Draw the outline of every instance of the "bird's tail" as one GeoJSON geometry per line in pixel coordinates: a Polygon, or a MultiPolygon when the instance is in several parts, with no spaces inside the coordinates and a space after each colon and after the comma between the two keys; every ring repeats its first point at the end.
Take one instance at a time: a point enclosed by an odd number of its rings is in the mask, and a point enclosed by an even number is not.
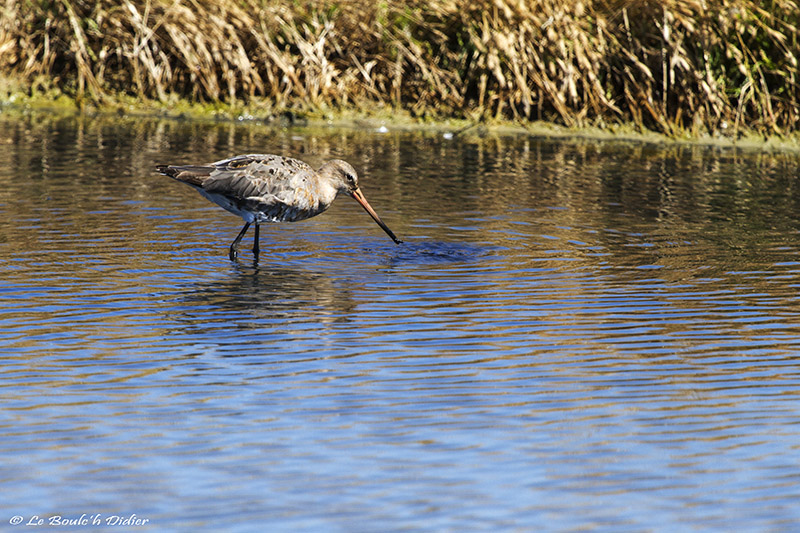
{"type": "Polygon", "coordinates": [[[160,173],[182,182],[192,185],[201,186],[215,168],[213,167],[194,165],[179,166],[173,165],[158,165],[154,168],[160,173]]]}

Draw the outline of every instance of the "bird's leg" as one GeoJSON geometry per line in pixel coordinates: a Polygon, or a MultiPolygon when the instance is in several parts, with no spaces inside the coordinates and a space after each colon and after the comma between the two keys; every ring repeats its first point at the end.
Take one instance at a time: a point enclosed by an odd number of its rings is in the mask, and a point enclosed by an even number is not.
{"type": "Polygon", "coordinates": [[[250,222],[246,222],[242,229],[237,236],[233,242],[230,247],[229,253],[229,257],[231,261],[236,260],[238,253],[238,246],[243,237],[250,226],[250,222]]]}
{"type": "Polygon", "coordinates": [[[259,243],[260,225],[257,221],[255,224],[255,228],[254,232],[255,232],[254,238],[253,253],[256,256],[258,256],[260,250],[259,243]]]}

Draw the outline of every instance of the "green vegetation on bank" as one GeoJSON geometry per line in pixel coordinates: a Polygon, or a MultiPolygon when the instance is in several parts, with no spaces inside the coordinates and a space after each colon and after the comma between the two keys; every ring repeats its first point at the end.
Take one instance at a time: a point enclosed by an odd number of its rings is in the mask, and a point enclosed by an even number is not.
{"type": "Polygon", "coordinates": [[[566,0],[437,0],[390,2],[367,0],[318,1],[216,0],[7,0],[0,9],[0,69],[7,97],[15,85],[30,94],[65,95],[80,104],[105,105],[131,101],[156,103],[163,108],[194,106],[259,109],[261,113],[324,111],[401,112],[416,118],[485,120],[546,121],[569,127],[610,127],[623,123],[672,136],[721,135],[736,138],[744,134],[785,135],[794,132],[800,119],[800,90],[798,74],[800,6],[791,0],[566,0]]]}

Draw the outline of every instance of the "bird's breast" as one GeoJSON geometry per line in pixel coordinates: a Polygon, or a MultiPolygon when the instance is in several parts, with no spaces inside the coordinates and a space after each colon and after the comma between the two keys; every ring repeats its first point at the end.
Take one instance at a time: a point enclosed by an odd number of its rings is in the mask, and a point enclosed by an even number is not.
{"type": "Polygon", "coordinates": [[[253,201],[251,205],[256,214],[259,222],[290,222],[302,220],[312,217],[324,211],[327,205],[323,205],[310,189],[302,187],[288,189],[260,197],[247,199],[253,201]]]}
{"type": "Polygon", "coordinates": [[[226,195],[214,193],[210,193],[201,189],[198,189],[201,194],[209,200],[230,212],[239,216],[245,221],[251,223],[256,221],[257,216],[257,212],[249,209],[239,201],[226,195]]]}
{"type": "Polygon", "coordinates": [[[267,187],[263,184],[255,184],[249,189],[239,187],[236,195],[225,194],[221,192],[211,191],[198,188],[199,192],[209,200],[230,212],[239,216],[247,222],[290,222],[303,220],[320,214],[329,207],[336,195],[336,191],[312,186],[306,179],[284,187],[267,187]]]}

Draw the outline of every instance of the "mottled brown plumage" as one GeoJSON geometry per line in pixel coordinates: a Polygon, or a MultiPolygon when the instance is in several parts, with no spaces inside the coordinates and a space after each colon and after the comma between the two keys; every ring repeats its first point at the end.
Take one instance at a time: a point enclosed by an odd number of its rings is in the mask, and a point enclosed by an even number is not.
{"type": "Polygon", "coordinates": [[[370,206],[359,189],[356,171],[347,162],[340,160],[330,160],[316,171],[306,163],[296,159],[271,154],[251,154],[238,156],[206,165],[160,165],[156,167],[157,171],[193,187],[209,200],[244,219],[245,225],[231,245],[229,255],[233,261],[237,256],[239,243],[251,224],[256,223],[253,253],[258,254],[259,225],[264,222],[300,221],[315,216],[328,209],[338,194],[346,193],[359,202],[381,228],[397,243],[401,243],[370,206]]]}

